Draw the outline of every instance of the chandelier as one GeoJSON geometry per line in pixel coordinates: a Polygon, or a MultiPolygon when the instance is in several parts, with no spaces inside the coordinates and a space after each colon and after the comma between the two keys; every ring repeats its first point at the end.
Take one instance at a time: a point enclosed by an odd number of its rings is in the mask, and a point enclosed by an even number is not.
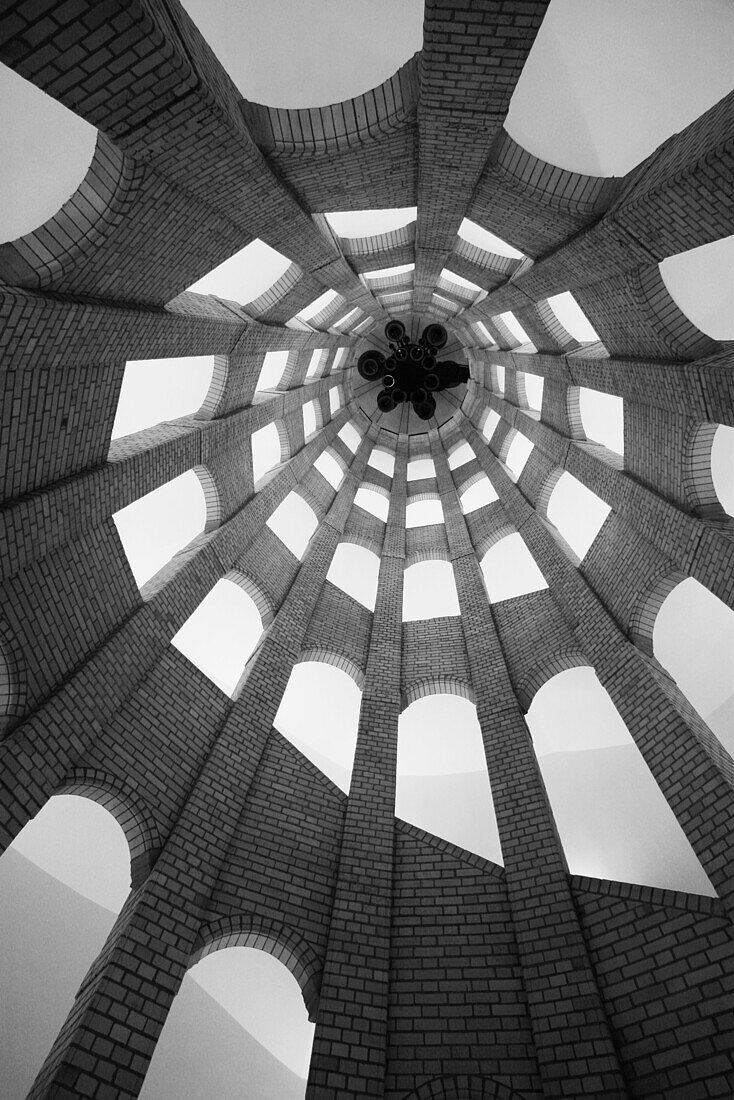
{"type": "Polygon", "coordinates": [[[360,355],[357,365],[358,372],[363,379],[370,381],[382,380],[383,386],[377,397],[377,404],[381,412],[390,412],[401,402],[410,402],[419,419],[428,420],[435,414],[436,406],[435,393],[469,381],[469,367],[451,360],[437,361],[437,355],[448,339],[445,327],[435,322],[427,324],[417,343],[409,339],[402,321],[390,320],[385,327],[385,335],[389,343],[390,353],[387,357],[379,350],[368,350],[360,355]]]}

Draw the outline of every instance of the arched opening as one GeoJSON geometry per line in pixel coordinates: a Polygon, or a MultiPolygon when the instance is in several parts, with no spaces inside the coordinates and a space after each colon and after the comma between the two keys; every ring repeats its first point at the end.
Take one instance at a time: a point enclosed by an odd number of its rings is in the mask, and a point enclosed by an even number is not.
{"type": "Polygon", "coordinates": [[[564,472],[558,480],[550,495],[547,510],[548,519],[558,530],[564,539],[581,561],[584,559],[611,510],[609,506],[569,473],[564,472]]]}
{"type": "Polygon", "coordinates": [[[422,499],[408,502],[406,508],[406,529],[444,523],[444,514],[440,499],[432,498],[430,499],[422,499]]]}
{"type": "Polygon", "coordinates": [[[288,364],[289,353],[286,349],[281,351],[270,351],[265,354],[256,385],[256,392],[276,389],[282,380],[284,372],[288,364]]]}
{"type": "Polygon", "coordinates": [[[688,841],[614,705],[591,667],[578,667],[558,673],[539,689],[526,716],[538,761],[571,873],[716,896],[688,841]]]}
{"type": "Polygon", "coordinates": [[[379,577],[380,559],[374,552],[353,543],[342,542],[337,547],[327,575],[329,581],[369,610],[374,612],[379,577]]]}
{"type": "Polygon", "coordinates": [[[518,319],[512,311],[507,311],[492,319],[506,327],[512,336],[520,345],[531,344],[530,338],[526,331],[518,319]]]}
{"type": "Polygon", "coordinates": [[[194,470],[189,470],[116,512],[113,516],[132,573],[139,589],[180,550],[205,529],[207,518],[207,504],[200,479],[194,470]]]}
{"type": "Polygon", "coordinates": [[[534,446],[532,442],[520,432],[514,431],[511,437],[506,453],[505,462],[511,473],[513,480],[517,481],[520,477],[524,469],[528,459],[533,450],[534,446]]]}
{"type": "Polygon", "coordinates": [[[316,402],[312,400],[302,407],[302,412],[304,435],[304,441],[307,442],[316,435],[317,431],[320,426],[320,417],[316,402]]]}
{"type": "Polygon", "coordinates": [[[734,516],[734,427],[719,424],[715,433],[711,451],[711,476],[716,494],[722,507],[730,516],[734,516]]]}
{"type": "Polygon", "coordinates": [[[375,489],[364,486],[360,486],[355,495],[354,504],[367,512],[384,523],[388,520],[389,502],[388,498],[375,489]]]}
{"type": "Polygon", "coordinates": [[[490,369],[491,371],[492,387],[495,392],[504,395],[505,391],[506,377],[505,367],[500,364],[492,364],[490,369]]]}
{"type": "Polygon", "coordinates": [[[394,473],[395,461],[394,455],[380,448],[375,447],[372,451],[367,464],[384,473],[392,479],[394,473]]]}
{"type": "Polygon", "coordinates": [[[458,236],[489,253],[510,258],[520,259],[524,258],[524,254],[492,233],[471,220],[464,217],[458,231],[458,236]]]}
{"type": "Polygon", "coordinates": [[[408,482],[436,477],[435,465],[432,459],[428,457],[412,459],[407,463],[407,478],[408,482]]]}
{"type": "Polygon", "coordinates": [[[255,239],[188,287],[188,291],[204,295],[212,295],[244,305],[252,302],[272,287],[291,265],[291,261],[260,239],[255,239]]]}
{"type": "Polygon", "coordinates": [[[570,291],[567,291],[547,298],[547,304],[561,325],[572,338],[580,343],[591,342],[597,342],[599,338],[598,334],[591,323],[570,291]]]}
{"type": "Polygon", "coordinates": [[[667,258],[660,263],[660,274],[671,296],[680,309],[698,329],[717,340],[734,340],[734,235],[733,235],[667,258]]]}
{"type": "Polygon", "coordinates": [[[426,620],[449,616],[458,616],[460,611],[453,569],[450,562],[439,560],[418,561],[404,570],[402,622],[426,620]]]}
{"type": "Polygon", "coordinates": [[[524,386],[525,397],[529,408],[534,411],[540,413],[542,409],[542,403],[544,387],[544,377],[526,372],[517,372],[524,386]]]}
{"type": "Polygon", "coordinates": [[[329,403],[330,415],[333,417],[337,411],[338,411],[342,404],[341,388],[339,386],[335,386],[329,389],[329,403]]]}
{"type": "Polygon", "coordinates": [[[253,465],[253,478],[255,489],[260,488],[261,479],[270,471],[280,464],[283,459],[281,437],[276,423],[271,423],[255,431],[251,437],[251,446],[253,465]]]}
{"type": "Polygon", "coordinates": [[[195,413],[202,405],[209,391],[214,369],[214,355],[132,361],[127,361],[111,437],[113,440],[161,423],[195,413]]]}
{"type": "Polygon", "coordinates": [[[328,349],[315,349],[312,353],[306,373],[305,380],[313,379],[320,377],[326,364],[328,356],[328,349]]]}
{"type": "Polygon", "coordinates": [[[71,1008],[85,975],[104,945],[130,888],[130,853],[124,832],[111,813],[89,798],[63,794],[51,798],[19,834],[0,859],[0,929],[3,944],[0,971],[3,995],[0,999],[0,1060],[4,1095],[7,1099],[26,1096],[71,1008]]]}
{"type": "Polygon", "coordinates": [[[734,755],[734,612],[695,579],[687,578],[675,586],[662,603],[655,619],[653,631],[653,648],[655,657],[674,679],[678,686],[730,753],[734,755]]]}
{"type": "Polygon", "coordinates": [[[311,328],[309,322],[319,314],[338,301],[344,301],[338,293],[331,288],[329,288],[312,301],[295,315],[287,324],[290,327],[311,328]]]}
{"type": "Polygon", "coordinates": [[[334,665],[312,660],[298,662],[293,668],[273,724],[275,728],[285,737],[337,786],[344,792],[348,793],[356,744],[362,693],[352,677],[334,665]]]}
{"type": "Polygon", "coordinates": [[[547,583],[530,551],[519,533],[515,532],[501,538],[490,547],[480,560],[480,566],[490,603],[496,603],[547,588],[547,583]]]}
{"type": "Polygon", "coordinates": [[[624,419],[623,398],[583,387],[579,387],[579,401],[580,413],[584,431],[590,441],[601,443],[611,450],[621,455],[624,455],[624,419]]]}
{"type": "Polygon", "coordinates": [[[356,238],[376,236],[402,228],[416,219],[417,207],[411,207],[352,210],[326,213],[325,217],[333,230],[338,236],[346,238],[356,238]]]}
{"type": "Polygon", "coordinates": [[[454,470],[474,460],[477,456],[468,442],[463,442],[452,449],[448,457],[448,461],[449,469],[454,470]]]}
{"type": "Polygon", "coordinates": [[[356,454],[361,442],[361,436],[354,426],[352,422],[343,425],[337,435],[353,454],[356,454]]]}
{"type": "Polygon", "coordinates": [[[462,492],[460,496],[460,502],[464,515],[469,514],[487,505],[497,501],[499,497],[488,477],[483,475],[462,492]]]}
{"type": "Polygon", "coordinates": [[[345,346],[341,346],[336,350],[332,366],[332,373],[339,370],[343,369],[349,350],[349,348],[345,346]]]}
{"type": "Polygon", "coordinates": [[[398,817],[426,831],[499,864],[503,863],[481,732],[474,704],[467,698],[451,694],[431,694],[413,702],[401,713],[399,722],[395,813],[398,817]]]}
{"type": "Polygon", "coordinates": [[[190,967],[169,1011],[139,1095],[142,1100],[158,1100],[162,1097],[215,1097],[219,1100],[242,1100],[244,1081],[247,1095],[257,1096],[259,1100],[303,1100],[314,1034],[297,980],[286,965],[276,955],[280,948],[277,942],[260,947],[269,937],[254,933],[225,936],[222,947],[211,950],[190,967]],[[239,937],[243,945],[231,946],[239,937]]]}
{"type": "Polygon", "coordinates": [[[298,493],[291,491],[266,521],[267,525],[286,547],[297,559],[302,561],[311,538],[318,526],[318,519],[312,508],[298,493]]]}
{"type": "Polygon", "coordinates": [[[500,421],[500,415],[493,409],[488,409],[483,417],[481,425],[481,430],[487,442],[490,442],[500,421]]]}
{"type": "Polygon", "coordinates": [[[97,129],[62,104],[5,65],[0,65],[0,116],[3,139],[3,161],[0,242],[10,242],[35,230],[53,217],[78,188],[85,177],[93,158],[97,137],[97,129]]]}
{"type": "Polygon", "coordinates": [[[251,582],[239,574],[230,574],[215,585],[172,639],[171,644],[229,696],[234,697],[246,665],[260,638],[264,627],[263,614],[268,617],[266,601],[251,582]],[[260,608],[255,601],[253,595],[257,595],[260,608]]]}
{"type": "Polygon", "coordinates": [[[314,462],[314,468],[318,470],[330,485],[337,491],[341,484],[345,475],[345,471],[332,450],[329,448],[322,452],[314,462]]]}

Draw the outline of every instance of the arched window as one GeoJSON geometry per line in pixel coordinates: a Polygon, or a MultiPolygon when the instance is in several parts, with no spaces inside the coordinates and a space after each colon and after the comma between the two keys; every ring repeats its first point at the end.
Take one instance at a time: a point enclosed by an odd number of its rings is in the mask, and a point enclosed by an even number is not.
{"type": "Polygon", "coordinates": [[[503,323],[514,338],[522,345],[530,343],[530,338],[518,319],[512,311],[507,311],[492,319],[503,323]]]}
{"type": "Polygon", "coordinates": [[[474,460],[477,456],[468,442],[462,442],[450,452],[448,459],[449,468],[452,470],[456,469],[474,460]]]}
{"type": "Polygon", "coordinates": [[[343,368],[349,349],[346,347],[339,347],[336,351],[332,367],[332,373],[343,368]]]}
{"type": "Polygon", "coordinates": [[[524,382],[525,395],[529,409],[540,412],[542,408],[542,402],[544,387],[544,377],[526,372],[517,372],[524,382]]]}
{"type": "Polygon", "coordinates": [[[399,722],[395,813],[398,817],[426,831],[499,864],[503,863],[481,732],[474,703],[457,695],[433,694],[416,700],[402,712],[399,722]]]}
{"type": "Polygon", "coordinates": [[[502,538],[489,548],[480,561],[480,565],[490,603],[496,603],[547,588],[547,583],[530,551],[519,533],[513,533],[502,538]]]}
{"type": "Polygon", "coordinates": [[[214,368],[214,355],[133,361],[127,362],[111,437],[113,440],[142,430],[162,422],[193,414],[200,408],[208,393],[214,368]]]}
{"type": "Polygon", "coordinates": [[[380,448],[375,447],[372,451],[367,464],[384,473],[392,479],[394,473],[395,461],[394,455],[380,448]]]}
{"type": "Polygon", "coordinates": [[[245,305],[253,301],[272,287],[291,265],[291,261],[260,239],[255,239],[186,289],[192,292],[216,296],[245,305]]]}
{"type": "Polygon", "coordinates": [[[513,476],[513,480],[518,480],[532,451],[534,446],[530,440],[520,432],[515,431],[508,448],[505,461],[513,476]]]}
{"type": "Polygon", "coordinates": [[[195,471],[190,470],[131,503],[114,514],[113,518],[135,580],[139,589],[181,549],[206,527],[207,507],[201,482],[195,471]]]}
{"type": "Polygon", "coordinates": [[[599,337],[593,326],[570,291],[567,291],[547,298],[547,302],[556,318],[571,337],[580,343],[589,342],[597,342],[599,337]]]}
{"type": "Polygon", "coordinates": [[[504,394],[506,381],[505,369],[503,365],[497,364],[492,364],[491,369],[492,387],[494,391],[500,394],[504,394]]]}
{"type": "Polygon", "coordinates": [[[384,523],[387,521],[389,506],[389,499],[374,489],[364,486],[360,486],[355,495],[355,506],[360,507],[384,523]]]}
{"type": "Polygon", "coordinates": [[[299,323],[299,327],[309,327],[308,322],[318,314],[336,302],[341,297],[334,289],[328,289],[320,295],[295,315],[288,324],[294,322],[299,323]]]}
{"type": "Polygon", "coordinates": [[[325,449],[314,462],[314,466],[334,489],[337,491],[344,477],[345,471],[331,449],[325,449]]]}
{"type": "Polygon", "coordinates": [[[667,289],[682,312],[703,332],[717,340],[734,340],[734,235],[733,235],[667,258],[660,263],[660,272],[667,289]]]}
{"type": "Polygon", "coordinates": [[[361,443],[361,435],[351,422],[342,427],[338,433],[338,436],[351,451],[355,455],[361,443]]]}
{"type": "Polygon", "coordinates": [[[612,702],[590,667],[572,668],[556,675],[537,692],[526,718],[570,871],[598,878],[618,880],[711,895],[715,894],[685,835],[612,702]]]}
{"type": "Polygon", "coordinates": [[[590,441],[598,442],[621,455],[624,451],[624,415],[622,398],[583,387],[579,387],[580,413],[585,434],[590,441]]]}
{"type": "Polygon", "coordinates": [[[255,488],[259,487],[259,483],[265,474],[281,463],[282,459],[282,446],[279,432],[275,423],[271,423],[255,431],[251,437],[251,445],[253,464],[253,477],[255,488]]]}
{"type": "Polygon", "coordinates": [[[729,752],[734,754],[734,612],[695,579],[687,578],[674,587],[662,604],[657,614],[653,631],[654,655],[675,680],[681,690],[717,735],[729,752]]]}
{"type": "MultiPolygon", "coordinates": [[[[235,1100],[243,1095],[243,1080],[261,1097],[303,1098],[313,1042],[314,1026],[310,1021],[297,980],[285,964],[267,950],[247,945],[222,947],[207,954],[188,970],[170,1009],[139,1094],[141,1100],[158,1100],[162,1097],[215,1097],[219,1100],[235,1100]]],[[[242,936],[243,941],[261,944],[268,938],[255,932],[242,936]]],[[[228,944],[238,938],[235,933],[224,940],[228,944]]],[[[274,943],[271,950],[278,951],[280,944],[274,943]]]]}
{"type": "Polygon", "coordinates": [[[0,859],[0,925],[4,948],[0,960],[3,1026],[0,1030],[0,1058],[4,1097],[26,1096],[71,1008],[83,978],[103,946],[130,888],[130,852],[125,835],[112,814],[91,799],[74,795],[60,795],[53,798],[29,821],[0,859]]]}
{"type": "Polygon", "coordinates": [[[580,560],[584,559],[611,510],[609,506],[571,475],[564,471],[556,484],[550,496],[547,511],[548,517],[580,560]]]}
{"type": "Polygon", "coordinates": [[[316,403],[312,400],[303,406],[302,411],[304,434],[304,440],[307,442],[315,435],[319,426],[317,414],[316,403]]]}
{"type": "Polygon", "coordinates": [[[329,407],[331,416],[333,417],[340,407],[342,403],[341,390],[340,386],[334,386],[329,389],[329,407]]]}
{"type": "Polygon", "coordinates": [[[328,349],[315,349],[312,353],[306,373],[306,379],[312,379],[320,376],[326,363],[328,356],[328,349]]]}
{"type": "Polygon", "coordinates": [[[417,207],[371,209],[331,212],[325,215],[331,227],[338,236],[347,238],[375,236],[404,227],[416,219],[417,207]]]}
{"type": "Polygon", "coordinates": [[[333,665],[318,661],[303,661],[294,666],[273,723],[274,727],[344,792],[348,794],[357,736],[362,692],[350,675],[333,665]]]}
{"type": "Polygon", "coordinates": [[[98,133],[93,126],[4,64],[0,70],[0,117],[3,136],[3,167],[0,209],[0,242],[12,241],[33,231],[52,218],[79,187],[91,164],[98,133]]]}
{"type": "Polygon", "coordinates": [[[450,562],[439,560],[428,560],[414,563],[404,571],[402,622],[432,619],[447,616],[458,616],[460,611],[453,569],[450,562]]]}
{"type": "Polygon", "coordinates": [[[256,386],[256,392],[275,389],[281,381],[289,360],[289,351],[270,351],[265,354],[256,386]]]}
{"type": "Polygon", "coordinates": [[[719,425],[714,436],[711,454],[711,474],[716,494],[722,507],[730,516],[734,516],[734,427],[719,425]]]}
{"type": "Polygon", "coordinates": [[[481,425],[482,432],[487,442],[490,442],[495,431],[500,421],[500,416],[494,409],[488,409],[481,425]]]}
{"type": "Polygon", "coordinates": [[[523,253],[471,220],[464,218],[457,233],[461,238],[491,254],[512,258],[523,259],[523,253]]]}
{"type": "Polygon", "coordinates": [[[419,480],[436,477],[435,466],[432,459],[427,457],[410,460],[407,465],[407,481],[419,480]]]}
{"type": "Polygon", "coordinates": [[[314,511],[298,493],[291,491],[266,521],[267,525],[295,557],[302,560],[310,540],[318,525],[318,519],[314,511]]]}
{"type": "Polygon", "coordinates": [[[263,629],[263,618],[253,598],[238,581],[251,585],[237,574],[233,574],[229,577],[219,580],[173,638],[170,643],[227,694],[234,696],[248,660],[259,640],[263,629]]]}
{"type": "Polygon", "coordinates": [[[413,528],[444,523],[444,514],[440,499],[423,499],[408,502],[406,508],[406,528],[413,528]]]}
{"type": "Polygon", "coordinates": [[[369,610],[374,611],[380,567],[380,558],[373,552],[357,544],[343,542],[338,545],[331,563],[327,576],[328,580],[369,610]]]}
{"type": "Polygon", "coordinates": [[[488,477],[484,475],[473,483],[460,494],[460,503],[464,514],[469,514],[500,499],[488,477]]]}

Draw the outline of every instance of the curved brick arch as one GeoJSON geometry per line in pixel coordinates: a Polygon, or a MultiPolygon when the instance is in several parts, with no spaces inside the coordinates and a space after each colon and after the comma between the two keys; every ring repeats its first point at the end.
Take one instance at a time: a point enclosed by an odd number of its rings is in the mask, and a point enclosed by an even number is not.
{"type": "Polygon", "coordinates": [[[523,1100],[523,1094],[491,1078],[475,1076],[458,1076],[456,1077],[436,1077],[410,1092],[403,1095],[402,1100],[523,1100]]]}
{"type": "Polygon", "coordinates": [[[0,280],[16,286],[33,289],[48,288],[71,274],[99,250],[110,233],[120,225],[130,209],[142,176],[142,169],[129,159],[100,130],[91,163],[84,178],[75,192],[54,216],[42,225],[14,241],[0,245],[0,280]]]}
{"type": "Polygon", "coordinates": [[[303,650],[298,657],[296,663],[303,663],[312,661],[326,664],[336,668],[345,673],[351,678],[360,691],[364,689],[365,677],[365,672],[359,665],[346,655],[321,647],[316,646],[303,650]]]}
{"type": "Polygon", "coordinates": [[[215,355],[211,380],[207,393],[201,406],[194,414],[194,419],[208,420],[216,418],[220,406],[225,395],[229,373],[229,356],[215,355]]]}
{"type": "Polygon", "coordinates": [[[138,795],[134,788],[101,771],[89,769],[80,769],[74,771],[54,794],[74,794],[88,798],[100,805],[113,816],[124,832],[130,851],[131,886],[134,890],[144,882],[158,855],[161,845],[161,840],[154,816],[138,795]]]}
{"type": "Polygon", "coordinates": [[[401,702],[401,712],[407,709],[414,701],[434,695],[445,694],[458,696],[466,699],[474,705],[475,697],[473,689],[468,682],[453,678],[432,677],[434,678],[423,678],[415,682],[403,691],[401,702]]]}
{"type": "Polygon", "coordinates": [[[557,675],[575,667],[593,667],[587,656],[580,650],[571,649],[563,652],[554,654],[536,664],[529,673],[524,676],[516,686],[517,698],[525,714],[529,710],[538,691],[557,675]]]}
{"type": "Polygon", "coordinates": [[[9,732],[25,712],[26,694],[27,688],[25,666],[21,648],[17,644],[10,628],[0,619],[0,737],[9,732]]]}
{"type": "Polygon", "coordinates": [[[575,385],[570,385],[566,391],[566,409],[569,434],[571,438],[582,441],[586,441],[587,439],[582,417],[580,400],[582,387],[575,385]]]}
{"type": "Polygon", "coordinates": [[[201,484],[204,495],[206,507],[206,520],[204,530],[206,532],[214,530],[220,526],[222,519],[222,508],[220,494],[213,476],[208,467],[202,465],[198,465],[193,468],[201,484]]]}
{"type": "Polygon", "coordinates": [[[628,633],[632,641],[648,655],[653,656],[653,635],[656,618],[666,598],[686,577],[681,571],[671,571],[657,577],[639,596],[630,614],[628,633]]]}
{"type": "Polygon", "coordinates": [[[230,570],[221,579],[230,581],[243,590],[251,599],[255,605],[261,618],[263,629],[267,627],[273,620],[275,612],[270,600],[264,591],[247,575],[237,570],[230,570]]]}
{"type": "Polygon", "coordinates": [[[700,515],[715,519],[725,519],[728,515],[721,504],[713,481],[711,462],[713,442],[719,425],[711,422],[691,424],[683,442],[682,459],[683,484],[689,507],[700,515]]]}
{"type": "Polygon", "coordinates": [[[518,533],[517,529],[510,522],[505,522],[500,525],[489,533],[478,538],[475,547],[476,554],[480,563],[490,549],[505,538],[518,533]]]}
{"type": "Polygon", "coordinates": [[[239,914],[204,925],[199,934],[199,941],[188,963],[189,968],[214,951],[237,947],[251,947],[271,954],[288,968],[298,982],[310,1020],[314,1020],[318,1004],[322,966],[321,960],[297,931],[279,922],[249,914],[239,914]]]}

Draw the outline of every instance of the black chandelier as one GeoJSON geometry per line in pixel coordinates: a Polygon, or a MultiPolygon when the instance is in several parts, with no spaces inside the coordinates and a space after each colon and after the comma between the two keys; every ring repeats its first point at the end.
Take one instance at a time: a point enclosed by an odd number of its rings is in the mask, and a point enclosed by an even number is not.
{"type": "Polygon", "coordinates": [[[377,396],[377,405],[382,412],[391,412],[399,403],[410,401],[418,417],[427,421],[435,414],[436,404],[434,393],[469,381],[469,367],[450,360],[438,362],[437,355],[448,339],[445,327],[437,322],[427,324],[417,344],[410,340],[402,322],[391,319],[385,327],[385,335],[390,345],[390,354],[387,358],[379,350],[369,350],[360,355],[357,366],[360,376],[369,381],[383,380],[383,388],[377,396]]]}

